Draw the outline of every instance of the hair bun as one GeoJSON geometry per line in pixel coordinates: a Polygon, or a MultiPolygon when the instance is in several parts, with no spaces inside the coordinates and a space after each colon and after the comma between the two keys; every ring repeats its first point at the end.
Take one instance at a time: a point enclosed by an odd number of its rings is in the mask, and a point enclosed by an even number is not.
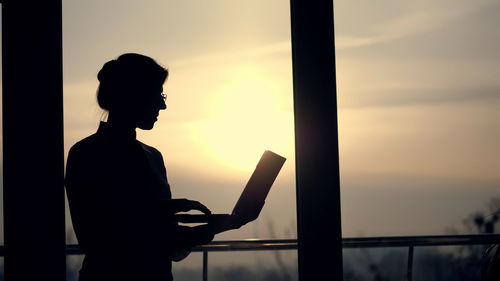
{"type": "Polygon", "coordinates": [[[112,60],[105,63],[102,68],[98,73],[97,77],[100,83],[101,82],[102,83],[108,81],[113,80],[113,76],[116,76],[117,69],[117,65],[118,61],[116,60],[112,60]]]}

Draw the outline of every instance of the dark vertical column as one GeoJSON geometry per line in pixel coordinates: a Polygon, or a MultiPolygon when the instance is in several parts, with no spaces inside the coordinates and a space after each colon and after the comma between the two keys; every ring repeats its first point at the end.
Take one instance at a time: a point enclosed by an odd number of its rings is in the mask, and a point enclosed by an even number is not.
{"type": "Polygon", "coordinates": [[[43,280],[60,281],[65,280],[65,237],[64,214],[63,163],[62,69],[62,29],[61,0],[41,1],[4,0],[2,6],[3,108],[4,231],[5,243],[5,281],[26,280],[32,281],[43,280]]]}
{"type": "Polygon", "coordinates": [[[335,63],[333,16],[333,1],[291,0],[291,18],[294,94],[297,199],[299,275],[300,281],[317,280],[342,280],[342,257],[339,168],[335,63]]]}

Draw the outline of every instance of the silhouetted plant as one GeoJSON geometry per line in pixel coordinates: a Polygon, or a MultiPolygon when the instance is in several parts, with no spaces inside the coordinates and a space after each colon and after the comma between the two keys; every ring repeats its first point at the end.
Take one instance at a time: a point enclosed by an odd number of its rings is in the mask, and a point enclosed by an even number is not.
{"type": "Polygon", "coordinates": [[[495,225],[499,222],[500,210],[500,198],[494,198],[491,199],[488,205],[488,210],[486,215],[482,212],[476,212],[468,216],[463,222],[466,227],[470,230],[475,230],[481,234],[488,234],[495,233],[495,225]]]}

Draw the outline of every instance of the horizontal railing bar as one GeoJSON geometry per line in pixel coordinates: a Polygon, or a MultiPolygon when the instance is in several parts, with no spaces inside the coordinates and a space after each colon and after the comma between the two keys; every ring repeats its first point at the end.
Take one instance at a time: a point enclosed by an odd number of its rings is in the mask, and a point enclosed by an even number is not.
{"type": "MultiPolygon", "coordinates": [[[[431,246],[450,246],[469,245],[492,244],[500,243],[500,234],[482,234],[478,235],[450,235],[428,236],[404,236],[382,237],[368,237],[342,238],[343,248],[365,248],[388,247],[431,246]]],[[[206,245],[198,246],[193,249],[194,252],[200,252],[205,250],[210,252],[229,251],[244,251],[267,250],[293,250],[297,249],[297,239],[273,239],[269,240],[251,239],[246,240],[214,241],[206,245]]],[[[74,244],[66,246],[66,253],[69,255],[79,255],[84,253],[74,244]]],[[[3,256],[3,246],[0,246],[0,256],[3,256]]]]}
{"type": "Polygon", "coordinates": [[[297,239],[286,239],[264,240],[258,240],[250,239],[248,240],[218,241],[214,241],[206,245],[204,245],[193,248],[193,251],[201,251],[205,250],[210,251],[242,251],[265,250],[293,250],[297,249],[297,239]]]}
{"type": "Polygon", "coordinates": [[[500,234],[479,234],[475,235],[448,235],[426,236],[396,236],[390,237],[344,238],[342,242],[344,248],[372,247],[398,247],[421,246],[449,246],[470,245],[493,244],[500,243],[500,234]]]}

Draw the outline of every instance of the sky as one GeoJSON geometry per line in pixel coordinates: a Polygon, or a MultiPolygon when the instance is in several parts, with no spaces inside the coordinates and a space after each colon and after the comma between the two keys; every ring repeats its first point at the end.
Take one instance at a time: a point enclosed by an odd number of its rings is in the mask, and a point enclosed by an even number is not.
{"type": "MultiPolygon", "coordinates": [[[[500,33],[496,30],[500,23],[500,1],[431,0],[409,1],[381,0],[334,1],[342,208],[343,237],[441,234],[449,232],[467,233],[461,221],[470,214],[486,208],[490,198],[500,197],[500,82],[500,33]]],[[[94,133],[103,115],[95,100],[96,74],[105,62],[127,52],[137,52],[150,56],[169,69],[170,75],[165,87],[168,109],[160,113],[159,120],[152,131],[138,131],[138,138],[163,153],[174,197],[186,197],[202,201],[214,212],[229,213],[262,153],[269,148],[288,159],[270,194],[260,218],[241,229],[218,235],[216,239],[265,238],[295,238],[296,234],[292,72],[289,1],[169,0],[126,1],[122,0],[90,1],[64,0],[63,5],[63,31],[65,152],[78,140],[94,133]]]]}

